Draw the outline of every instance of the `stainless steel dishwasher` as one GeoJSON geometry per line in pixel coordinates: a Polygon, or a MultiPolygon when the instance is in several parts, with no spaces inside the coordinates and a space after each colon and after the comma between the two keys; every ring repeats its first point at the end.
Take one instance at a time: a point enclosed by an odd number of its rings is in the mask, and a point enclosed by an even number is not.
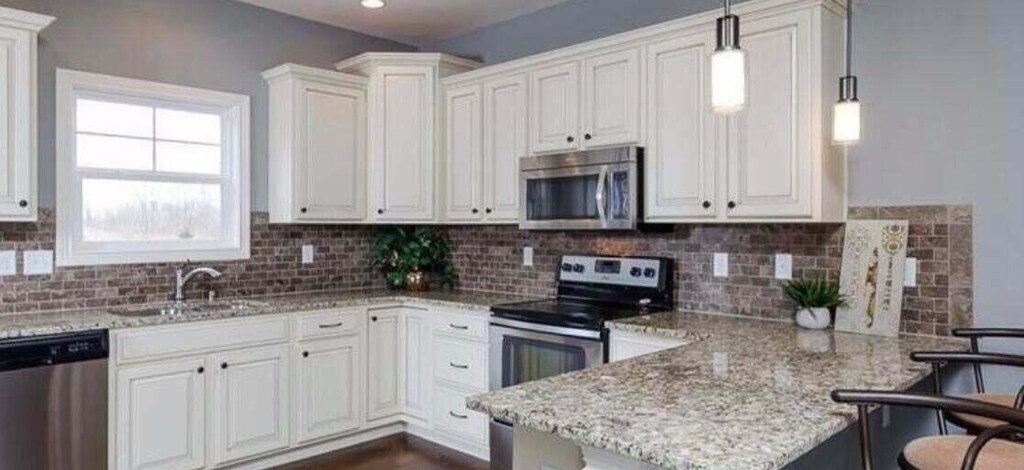
{"type": "Polygon", "coordinates": [[[0,451],[0,467],[12,470],[98,470],[107,468],[107,443],[108,333],[100,331],[19,338],[0,340],[0,451]]]}

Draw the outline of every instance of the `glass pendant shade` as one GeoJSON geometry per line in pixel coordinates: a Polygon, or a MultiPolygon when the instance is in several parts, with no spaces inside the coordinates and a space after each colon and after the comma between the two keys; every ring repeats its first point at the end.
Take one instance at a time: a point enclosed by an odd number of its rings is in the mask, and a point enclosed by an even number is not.
{"type": "Polygon", "coordinates": [[[834,143],[841,145],[848,145],[856,143],[861,139],[861,105],[859,101],[852,100],[850,101],[839,101],[834,105],[832,134],[834,143]]]}
{"type": "Polygon", "coordinates": [[[732,113],[742,110],[746,103],[746,57],[744,51],[738,48],[718,50],[711,56],[712,106],[713,112],[725,114],[732,113]]]}

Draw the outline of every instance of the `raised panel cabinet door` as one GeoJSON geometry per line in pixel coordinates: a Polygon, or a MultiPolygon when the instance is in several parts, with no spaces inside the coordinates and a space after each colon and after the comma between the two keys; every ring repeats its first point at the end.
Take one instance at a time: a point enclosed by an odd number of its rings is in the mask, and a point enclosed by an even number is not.
{"type": "Polygon", "coordinates": [[[446,211],[448,220],[473,221],[482,219],[484,215],[482,204],[482,172],[483,168],[481,106],[481,89],[479,85],[446,90],[446,151],[447,159],[446,166],[447,182],[446,211]]]}
{"type": "Polygon", "coordinates": [[[647,221],[672,221],[715,217],[717,205],[715,199],[717,155],[716,150],[716,119],[710,108],[710,83],[709,58],[714,46],[714,36],[708,32],[659,42],[648,46],[647,55],[648,129],[645,156],[645,216],[647,221]]]}
{"type": "Polygon", "coordinates": [[[300,151],[296,163],[296,207],[294,211],[298,219],[331,221],[336,220],[362,221],[366,215],[365,119],[365,92],[362,90],[314,82],[301,82],[298,101],[302,107],[296,118],[302,120],[296,128],[306,131],[300,135],[298,143],[304,151],[300,151]]]}
{"type": "Polygon", "coordinates": [[[631,144],[638,142],[640,137],[640,118],[641,98],[640,75],[640,52],[638,48],[634,48],[589,58],[584,61],[583,85],[583,139],[582,144],[584,148],[631,144]]]}
{"type": "Polygon", "coordinates": [[[573,150],[580,148],[579,121],[579,64],[574,62],[536,71],[531,74],[530,99],[531,152],[536,154],[573,150]]]}
{"type": "Polygon", "coordinates": [[[289,443],[288,345],[279,345],[268,347],[233,351],[210,356],[213,375],[213,398],[211,408],[214,456],[213,463],[220,464],[287,447],[289,443]]]}
{"type": "Polygon", "coordinates": [[[519,211],[519,158],[527,156],[528,138],[527,124],[526,81],[524,74],[487,81],[483,89],[483,124],[484,184],[486,221],[518,223],[519,211]]]}
{"type": "Polygon", "coordinates": [[[294,396],[293,421],[296,426],[296,441],[303,443],[356,430],[360,428],[361,384],[360,369],[362,357],[359,334],[353,334],[345,337],[299,342],[294,352],[294,371],[296,383],[296,392],[294,396]]]}
{"type": "Polygon", "coordinates": [[[376,206],[373,215],[377,221],[431,221],[434,217],[434,188],[435,80],[433,68],[424,66],[381,66],[371,84],[372,106],[371,136],[373,160],[371,166],[376,206]]]}
{"type": "Polygon", "coordinates": [[[404,311],[404,340],[405,344],[404,353],[405,371],[404,390],[404,410],[405,414],[428,420],[430,415],[429,404],[430,376],[430,319],[426,310],[418,308],[406,307],[404,311]]]}
{"type": "Polygon", "coordinates": [[[402,410],[402,369],[401,365],[402,352],[400,348],[402,308],[382,308],[368,311],[367,342],[367,421],[385,418],[399,414],[402,410]]]}
{"type": "Polygon", "coordinates": [[[726,213],[729,218],[799,218],[812,216],[812,141],[811,98],[810,12],[799,12],[745,23],[742,44],[747,53],[748,67],[748,101],[746,109],[730,118],[728,165],[728,200],[726,213]]]}
{"type": "Polygon", "coordinates": [[[0,220],[35,220],[37,206],[35,184],[35,108],[36,104],[35,89],[35,33],[20,29],[0,27],[0,220]]]}
{"type": "Polygon", "coordinates": [[[186,359],[119,368],[116,372],[115,411],[116,415],[115,431],[116,451],[114,468],[122,470],[187,470],[203,468],[205,464],[205,378],[208,373],[203,358],[186,359]]]}

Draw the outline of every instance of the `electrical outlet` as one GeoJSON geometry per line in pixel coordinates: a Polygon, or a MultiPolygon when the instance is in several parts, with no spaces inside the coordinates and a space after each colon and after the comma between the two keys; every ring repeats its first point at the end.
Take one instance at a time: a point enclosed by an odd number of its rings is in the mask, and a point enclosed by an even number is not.
{"type": "Polygon", "coordinates": [[[32,250],[23,252],[24,275],[45,275],[53,273],[53,250],[32,250]]]}
{"type": "Polygon", "coordinates": [[[714,277],[729,277],[729,257],[728,253],[714,253],[713,258],[713,273],[714,277]]]}
{"type": "Polygon", "coordinates": [[[904,287],[917,287],[917,258],[905,258],[903,282],[904,287]]]}
{"type": "Polygon", "coordinates": [[[793,264],[792,255],[788,254],[775,254],[775,279],[786,280],[792,280],[792,270],[793,264]]]}
{"type": "Polygon", "coordinates": [[[312,264],[314,261],[314,255],[315,249],[313,245],[302,245],[302,264],[312,264]]]}
{"type": "Polygon", "coordinates": [[[534,253],[534,249],[529,246],[523,247],[523,266],[531,267],[534,265],[533,260],[534,253]]]}
{"type": "Polygon", "coordinates": [[[7,251],[0,251],[0,276],[9,276],[17,274],[16,256],[16,252],[12,250],[7,251]]]}

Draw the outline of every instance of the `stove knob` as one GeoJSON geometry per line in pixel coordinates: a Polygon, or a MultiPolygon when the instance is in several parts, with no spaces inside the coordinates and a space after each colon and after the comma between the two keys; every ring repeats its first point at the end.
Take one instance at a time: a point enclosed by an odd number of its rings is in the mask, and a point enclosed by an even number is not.
{"type": "Polygon", "coordinates": [[[569,272],[572,270],[573,266],[569,263],[562,263],[561,266],[561,270],[565,272],[569,272]]]}
{"type": "Polygon", "coordinates": [[[642,272],[641,268],[637,267],[633,267],[630,271],[630,275],[634,277],[638,277],[640,276],[642,272]]]}
{"type": "Polygon", "coordinates": [[[580,264],[574,264],[573,266],[573,270],[577,273],[582,273],[584,270],[584,265],[580,264]]]}
{"type": "Polygon", "coordinates": [[[644,276],[648,278],[653,278],[656,274],[656,270],[653,268],[645,268],[643,272],[644,276]]]}

